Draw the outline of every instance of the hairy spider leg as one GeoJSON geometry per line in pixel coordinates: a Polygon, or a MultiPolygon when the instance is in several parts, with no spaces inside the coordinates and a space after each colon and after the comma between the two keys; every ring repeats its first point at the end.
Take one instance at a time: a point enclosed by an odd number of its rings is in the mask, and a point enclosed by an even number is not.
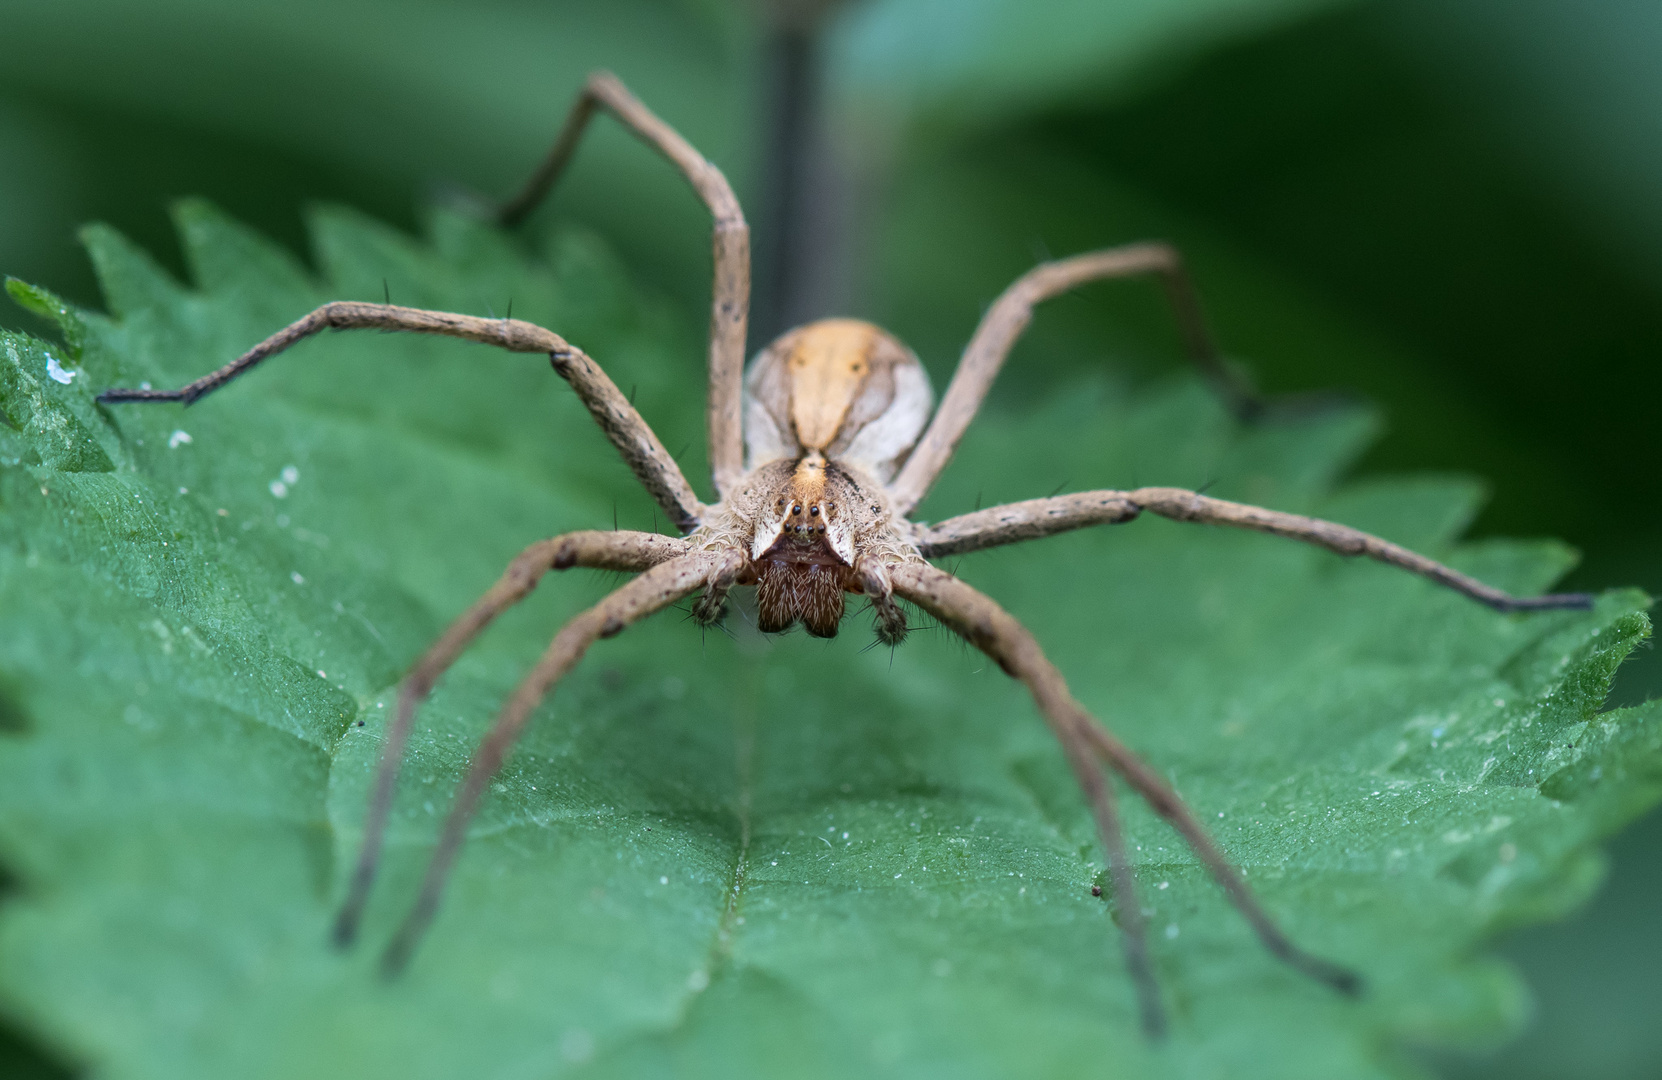
{"type": "Polygon", "coordinates": [[[1091,744],[1077,731],[1061,739],[1065,753],[1092,810],[1106,855],[1120,925],[1122,946],[1138,998],[1141,1027],[1151,1040],[1163,1039],[1166,1029],[1166,1019],[1147,946],[1146,923],[1138,900],[1135,879],[1127,853],[1112,782],[1093,755],[1091,744]]]}
{"type": "Polygon", "coordinates": [[[476,750],[431,857],[419,895],[382,956],[383,971],[393,975],[402,970],[437,910],[450,869],[465,838],[467,826],[489,781],[500,768],[536,706],[598,639],[614,636],[633,623],[705,587],[712,571],[724,564],[728,553],[697,551],[662,562],[644,572],[565,624],[530,673],[523,679],[476,750]]]}
{"type": "Polygon", "coordinates": [[[331,329],[373,329],[455,337],[516,352],[549,354],[554,371],[569,383],[636,476],[682,532],[696,528],[705,509],[689,485],[676,462],[617,386],[591,358],[556,334],[528,322],[510,319],[492,319],[383,304],[337,301],[322,306],[266,339],[232,362],[176,391],[112,388],[97,396],[100,403],[143,402],[179,402],[189,406],[269,358],[312,335],[331,329]]]}
{"type": "Polygon", "coordinates": [[[547,571],[580,567],[637,573],[692,551],[689,542],[657,534],[628,531],[582,531],[534,542],[512,561],[499,580],[461,616],[454,620],[440,639],[427,650],[400,684],[394,721],[387,728],[371,797],[366,812],[360,851],[346,897],[338,913],[333,932],[335,942],[343,948],[355,939],[362,911],[375,877],[396,783],[417,708],[456,659],[495,618],[531,593],[547,571]]]}
{"type": "Polygon", "coordinates": [[[1127,781],[1135,791],[1183,837],[1251,926],[1267,950],[1302,973],[1353,997],[1362,991],[1362,978],[1351,970],[1301,950],[1276,926],[1234,865],[1221,850],[1179,795],[1154,771],[1075,702],[1071,702],[1078,726],[1107,763],[1127,781]]]}
{"type": "MultiPolygon", "coordinates": [[[[1272,954],[1309,976],[1349,995],[1359,992],[1362,981],[1354,972],[1300,950],[1276,927],[1239,874],[1181,800],[1154,771],[1111,735],[1074,699],[1058,669],[1045,656],[1031,632],[993,600],[953,576],[925,563],[904,563],[890,568],[896,593],[923,608],[998,663],[1004,671],[1027,686],[1040,711],[1064,747],[1096,812],[1113,865],[1112,835],[1118,834],[1112,806],[1105,798],[1106,787],[1094,788],[1077,761],[1081,743],[1116,771],[1181,834],[1272,954]]],[[[1147,965],[1140,920],[1126,912],[1135,902],[1130,893],[1121,893],[1121,929],[1127,938],[1126,953],[1138,985],[1144,1026],[1154,1033],[1163,1027],[1163,1012],[1152,975],[1138,972],[1147,965]]]]}
{"type": "Polygon", "coordinates": [[[601,71],[590,74],[548,155],[519,194],[507,202],[499,212],[499,221],[508,227],[520,223],[548,193],[568,164],[597,107],[606,110],[650,146],[658,151],[683,174],[712,214],[713,281],[709,349],[710,380],[707,413],[710,462],[718,495],[724,497],[743,475],[741,403],[750,289],[749,229],[739,203],[723,173],[638,99],[612,73],[601,71]]]}
{"type": "Polygon", "coordinates": [[[1348,557],[1363,556],[1419,575],[1502,612],[1591,608],[1595,597],[1587,593],[1550,594],[1534,597],[1515,597],[1413,551],[1348,526],[1322,520],[1209,497],[1185,489],[1149,487],[1128,491],[1101,490],[1007,504],[950,519],[919,530],[918,545],[925,558],[943,557],[1047,536],[1097,524],[1117,524],[1130,521],[1146,510],[1174,520],[1242,528],[1308,543],[1348,557]]]}
{"type": "Polygon", "coordinates": [[[906,615],[894,601],[892,581],[880,558],[862,557],[856,563],[854,571],[875,615],[876,643],[894,647],[902,643],[908,634],[906,615]]]}
{"type": "Polygon", "coordinates": [[[1177,250],[1166,243],[1144,242],[1087,253],[1039,265],[1009,285],[982,318],[964,353],[932,422],[890,488],[898,513],[909,514],[922,500],[951,457],[1019,337],[1030,324],[1036,305],[1089,281],[1153,274],[1160,275],[1190,357],[1238,416],[1248,418],[1262,411],[1263,401],[1246,377],[1223,361],[1202,314],[1197,296],[1177,250]]]}

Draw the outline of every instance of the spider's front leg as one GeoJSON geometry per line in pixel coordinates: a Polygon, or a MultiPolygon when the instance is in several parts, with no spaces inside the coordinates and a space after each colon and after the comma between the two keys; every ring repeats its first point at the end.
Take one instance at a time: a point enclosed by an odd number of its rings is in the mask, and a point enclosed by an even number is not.
{"type": "Polygon", "coordinates": [[[530,673],[520,682],[476,751],[457,793],[424,877],[419,896],[383,954],[383,970],[392,975],[403,969],[436,911],[450,869],[466,837],[467,826],[487,785],[502,765],[531,714],[556,683],[578,663],[596,640],[616,635],[631,624],[706,587],[713,573],[728,561],[728,553],[720,551],[694,551],[655,565],[564,625],[530,673]]]}
{"type": "Polygon", "coordinates": [[[98,394],[100,404],[175,402],[190,406],[265,361],[313,335],[326,330],[371,329],[452,337],[523,353],[547,353],[555,372],[568,382],[636,476],[680,530],[686,533],[698,525],[704,509],[672,456],[617,386],[590,357],[547,329],[521,320],[486,318],[385,304],[337,301],[322,306],[259,343],[237,359],[178,390],[114,388],[98,394]]]}
{"type": "Polygon", "coordinates": [[[1517,598],[1416,552],[1348,526],[1324,520],[1213,498],[1186,489],[1149,487],[1127,491],[1100,490],[1006,504],[953,518],[919,530],[916,541],[925,558],[939,558],[1024,541],[1100,524],[1121,524],[1135,519],[1145,510],[1174,520],[1247,529],[1308,543],[1345,556],[1362,556],[1409,571],[1458,592],[1501,612],[1591,608],[1594,597],[1584,592],[1517,598]]]}
{"type": "Polygon", "coordinates": [[[336,943],[345,946],[355,938],[363,907],[375,877],[395,785],[417,709],[442,674],[495,618],[529,594],[547,571],[581,567],[639,573],[689,554],[692,548],[687,541],[651,533],[627,531],[588,531],[571,533],[534,543],[513,560],[496,584],[449,626],[439,640],[426,651],[400,685],[396,712],[386,734],[365,819],[364,834],[348,894],[338,914],[334,929],[336,943]]]}
{"type": "Polygon", "coordinates": [[[1004,671],[1027,686],[1040,711],[1059,740],[1091,804],[1108,856],[1129,967],[1136,983],[1145,1031],[1157,1037],[1164,1027],[1164,1013],[1147,955],[1142,924],[1111,789],[1097,767],[1098,757],[1121,776],[1182,835],[1270,951],[1304,973],[1344,993],[1358,993],[1361,983],[1356,973],[1298,949],[1275,925],[1245,882],[1174,790],[1151,768],[1105,730],[1072,696],[1060,672],[1045,656],[1031,633],[993,600],[949,574],[923,562],[905,562],[889,568],[896,594],[917,604],[997,662],[1004,671]]]}

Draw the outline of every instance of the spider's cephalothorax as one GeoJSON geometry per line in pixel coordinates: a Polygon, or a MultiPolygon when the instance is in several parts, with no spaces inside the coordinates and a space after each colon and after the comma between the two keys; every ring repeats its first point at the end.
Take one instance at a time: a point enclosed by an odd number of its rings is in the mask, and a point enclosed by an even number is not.
{"type": "Polygon", "coordinates": [[[844,609],[843,593],[861,591],[854,569],[857,548],[854,516],[864,495],[858,482],[842,464],[829,461],[819,452],[813,451],[795,460],[772,463],[747,479],[754,483],[757,512],[738,537],[750,559],[736,581],[756,586],[757,628],[766,633],[784,632],[800,620],[809,634],[819,637],[835,637],[844,609]]]}
{"type": "Polygon", "coordinates": [[[401,685],[397,712],[388,726],[359,858],[334,931],[341,945],[353,940],[375,874],[398,772],[419,702],[471,641],[500,613],[526,595],[548,570],[584,566],[640,575],[565,625],[507,703],[475,754],[446,821],[417,900],[383,957],[389,972],[402,968],[431,919],[471,816],[536,705],[596,642],[685,597],[701,623],[720,619],[731,586],[755,584],[760,630],[783,631],[800,621],[816,637],[835,634],[849,592],[870,598],[880,640],[895,645],[907,632],[896,596],[914,603],[1024,683],[1059,742],[1092,811],[1106,854],[1125,952],[1145,1030],[1157,1035],[1165,1023],[1109,772],[1121,778],[1178,831],[1274,954],[1338,990],[1356,992],[1355,974],[1300,950],[1280,932],[1178,793],[1079,704],[1032,634],[991,599],[926,561],[1096,525],[1129,522],[1142,513],[1265,532],[1402,567],[1502,611],[1590,606],[1585,593],[1516,598],[1396,545],[1339,524],[1221,500],[1173,487],[1089,491],[992,507],[926,526],[907,519],[946,465],[1037,303],[1089,281],[1142,274],[1162,277],[1193,360],[1244,416],[1257,411],[1253,390],[1219,360],[1176,251],[1161,243],[1134,244],[1042,264],[1012,284],[983,316],[933,417],[928,379],[915,356],[878,327],[848,319],[816,322],[780,337],[743,371],[749,284],[748,226],[724,176],[608,73],[591,76],[545,164],[500,217],[510,225],[528,213],[562,171],[595,110],[606,109],[677,166],[709,207],[715,220],[708,415],[711,465],[719,502],[703,504],[659,439],[596,362],[553,332],[526,322],[346,301],[328,303],[220,369],[177,391],[110,389],[99,400],[194,402],[276,353],[324,329],[366,328],[446,335],[549,357],[682,536],[612,530],[572,532],[532,544],[417,662],[401,685]]]}
{"type": "MultiPolygon", "coordinates": [[[[924,430],[933,400],[928,378],[916,356],[877,326],[854,320],[823,320],[786,333],[758,355],[746,376],[744,408],[747,470],[737,489],[711,514],[712,523],[692,538],[705,547],[737,548],[747,557],[735,583],[756,586],[757,628],[767,633],[781,632],[800,622],[811,636],[834,637],[844,611],[844,593],[869,594],[879,613],[878,636],[895,645],[905,634],[905,620],[893,606],[881,567],[898,559],[920,559],[915,546],[894,522],[884,485],[924,430]]],[[[720,616],[707,603],[694,609],[703,619],[720,616]]]]}

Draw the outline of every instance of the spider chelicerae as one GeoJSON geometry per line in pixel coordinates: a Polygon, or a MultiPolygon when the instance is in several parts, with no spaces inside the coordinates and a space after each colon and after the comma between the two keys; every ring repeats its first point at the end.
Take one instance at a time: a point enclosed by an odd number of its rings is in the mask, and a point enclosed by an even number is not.
{"type": "Polygon", "coordinates": [[[1585,593],[1516,598],[1397,545],[1339,524],[1216,499],[1175,487],[1092,491],[1007,504],[928,525],[908,518],[946,465],[1038,303],[1088,281],[1150,273],[1163,279],[1192,359],[1241,414],[1259,407],[1252,388],[1219,359],[1176,251],[1163,243],[1134,244],[1041,264],[1011,285],[982,318],[936,411],[925,369],[910,350],[875,325],[850,319],[825,319],[788,332],[763,349],[745,371],[750,266],[748,225],[723,174],[608,73],[589,77],[550,153],[521,194],[499,211],[505,226],[525,218],[561,174],[597,109],[611,114],[682,171],[715,218],[707,422],[716,504],[702,503],[658,438],[596,362],[553,332],[529,323],[359,302],[330,302],[267,339],[227,366],[177,391],[111,389],[100,402],[194,402],[271,356],[325,329],[370,329],[447,335],[520,352],[546,353],[681,535],[616,530],[575,532],[532,543],[416,663],[401,685],[396,714],[385,736],[359,858],[333,931],[338,944],[353,942],[376,871],[393,793],[417,706],[458,656],[493,619],[528,594],[548,570],[587,567],[639,574],[564,626],[507,702],[473,757],[433,852],[418,898],[386,948],[384,968],[401,970],[433,917],[472,813],[536,706],[594,643],[685,597],[702,625],[722,621],[732,588],[754,585],[757,628],[780,633],[799,623],[819,638],[837,634],[847,593],[865,596],[875,613],[878,639],[895,646],[907,635],[905,599],[960,635],[1026,686],[1063,749],[1097,822],[1144,1029],[1156,1036],[1165,1025],[1109,774],[1117,775],[1179,832],[1272,953],[1340,992],[1358,992],[1358,975],[1297,948],[1268,917],[1243,879],[1172,787],[1080,706],[1031,633],[991,599],[927,561],[1094,525],[1127,523],[1146,511],[1177,520],[1252,529],[1399,566],[1502,611],[1588,607],[1585,593]]]}

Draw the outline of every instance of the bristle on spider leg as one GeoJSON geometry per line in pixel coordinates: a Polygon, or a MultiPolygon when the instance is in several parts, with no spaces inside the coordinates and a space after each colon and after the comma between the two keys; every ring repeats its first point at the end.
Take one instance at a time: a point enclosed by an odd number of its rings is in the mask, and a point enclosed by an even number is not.
{"type": "Polygon", "coordinates": [[[730,552],[726,562],[716,568],[706,581],[703,591],[692,600],[690,607],[692,617],[703,627],[721,624],[726,618],[729,608],[729,595],[744,563],[742,556],[730,552]]]}
{"type": "Polygon", "coordinates": [[[893,601],[889,596],[873,598],[872,607],[876,609],[875,630],[877,641],[892,648],[904,642],[909,629],[905,614],[893,601]]]}
{"type": "Polygon", "coordinates": [[[702,627],[718,626],[725,620],[729,608],[726,589],[710,589],[693,601],[689,609],[689,616],[702,627]]]}

